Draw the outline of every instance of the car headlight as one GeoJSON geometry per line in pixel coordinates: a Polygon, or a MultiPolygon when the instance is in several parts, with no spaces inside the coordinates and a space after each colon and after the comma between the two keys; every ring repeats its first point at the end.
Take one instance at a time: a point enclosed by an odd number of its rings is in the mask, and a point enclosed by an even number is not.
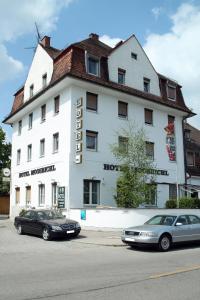
{"type": "Polygon", "coordinates": [[[61,227],[56,225],[52,225],[52,230],[58,231],[62,231],[62,228],[61,227]]]}
{"type": "Polygon", "coordinates": [[[155,237],[158,235],[154,232],[140,232],[140,236],[143,237],[155,237]]]}
{"type": "Polygon", "coordinates": [[[81,227],[79,223],[76,223],[75,227],[77,228],[77,229],[81,227]]]}

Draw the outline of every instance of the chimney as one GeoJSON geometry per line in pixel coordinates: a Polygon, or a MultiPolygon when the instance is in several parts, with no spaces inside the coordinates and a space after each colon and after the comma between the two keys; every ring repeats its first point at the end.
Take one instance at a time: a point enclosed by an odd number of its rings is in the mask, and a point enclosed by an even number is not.
{"type": "Polygon", "coordinates": [[[99,40],[99,35],[95,34],[96,33],[92,33],[89,35],[89,39],[90,38],[97,41],[99,40]]]}
{"type": "Polygon", "coordinates": [[[44,36],[41,40],[40,43],[45,47],[50,47],[50,39],[52,39],[48,36],[44,36]]]}

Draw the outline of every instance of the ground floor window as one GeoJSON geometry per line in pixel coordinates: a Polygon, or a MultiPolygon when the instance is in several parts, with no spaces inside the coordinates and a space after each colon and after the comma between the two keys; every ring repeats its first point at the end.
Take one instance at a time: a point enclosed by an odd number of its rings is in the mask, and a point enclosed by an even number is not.
{"type": "Polygon", "coordinates": [[[177,188],[176,184],[169,184],[169,197],[170,201],[172,199],[177,199],[177,188]]]}
{"type": "Polygon", "coordinates": [[[39,187],[39,206],[41,206],[45,204],[45,185],[44,184],[40,184],[39,187]]]}
{"type": "Polygon", "coordinates": [[[53,183],[52,184],[52,205],[55,206],[57,205],[57,183],[55,182],[53,183]]]}
{"type": "Polygon", "coordinates": [[[84,180],[84,186],[83,197],[84,205],[98,205],[100,202],[100,181],[94,180],[84,180]]]}
{"type": "Polygon", "coordinates": [[[20,202],[20,189],[21,188],[17,187],[15,189],[15,198],[16,204],[19,204],[20,202]]]}
{"type": "Polygon", "coordinates": [[[31,186],[26,186],[26,205],[30,205],[31,201],[31,186]]]}

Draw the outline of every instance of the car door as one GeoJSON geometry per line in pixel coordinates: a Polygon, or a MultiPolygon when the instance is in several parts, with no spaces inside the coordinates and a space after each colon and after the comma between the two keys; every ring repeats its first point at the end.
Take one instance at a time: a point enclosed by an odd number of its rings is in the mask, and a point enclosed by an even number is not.
{"type": "Polygon", "coordinates": [[[191,225],[191,230],[192,240],[200,240],[200,218],[198,216],[194,215],[188,215],[189,221],[191,225]]]}
{"type": "Polygon", "coordinates": [[[24,232],[27,233],[31,233],[31,225],[32,215],[32,211],[26,211],[21,219],[21,225],[23,229],[24,232]]]}
{"type": "Polygon", "coordinates": [[[173,241],[176,242],[181,242],[188,241],[192,240],[192,229],[191,224],[190,224],[187,216],[185,215],[181,215],[178,217],[173,230],[173,241]]]}

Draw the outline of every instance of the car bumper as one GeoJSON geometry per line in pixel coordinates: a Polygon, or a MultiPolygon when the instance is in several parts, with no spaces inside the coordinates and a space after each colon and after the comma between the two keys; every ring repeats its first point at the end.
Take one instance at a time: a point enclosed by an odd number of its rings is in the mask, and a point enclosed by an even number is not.
{"type": "Polygon", "coordinates": [[[79,229],[71,230],[66,231],[66,230],[59,231],[55,231],[51,230],[50,233],[51,238],[61,238],[74,237],[78,235],[80,233],[81,229],[80,227],[79,229]]]}
{"type": "Polygon", "coordinates": [[[157,237],[146,237],[130,236],[126,236],[126,235],[121,237],[122,242],[129,245],[135,245],[140,244],[144,245],[145,244],[149,245],[158,244],[159,238],[157,237]]]}

